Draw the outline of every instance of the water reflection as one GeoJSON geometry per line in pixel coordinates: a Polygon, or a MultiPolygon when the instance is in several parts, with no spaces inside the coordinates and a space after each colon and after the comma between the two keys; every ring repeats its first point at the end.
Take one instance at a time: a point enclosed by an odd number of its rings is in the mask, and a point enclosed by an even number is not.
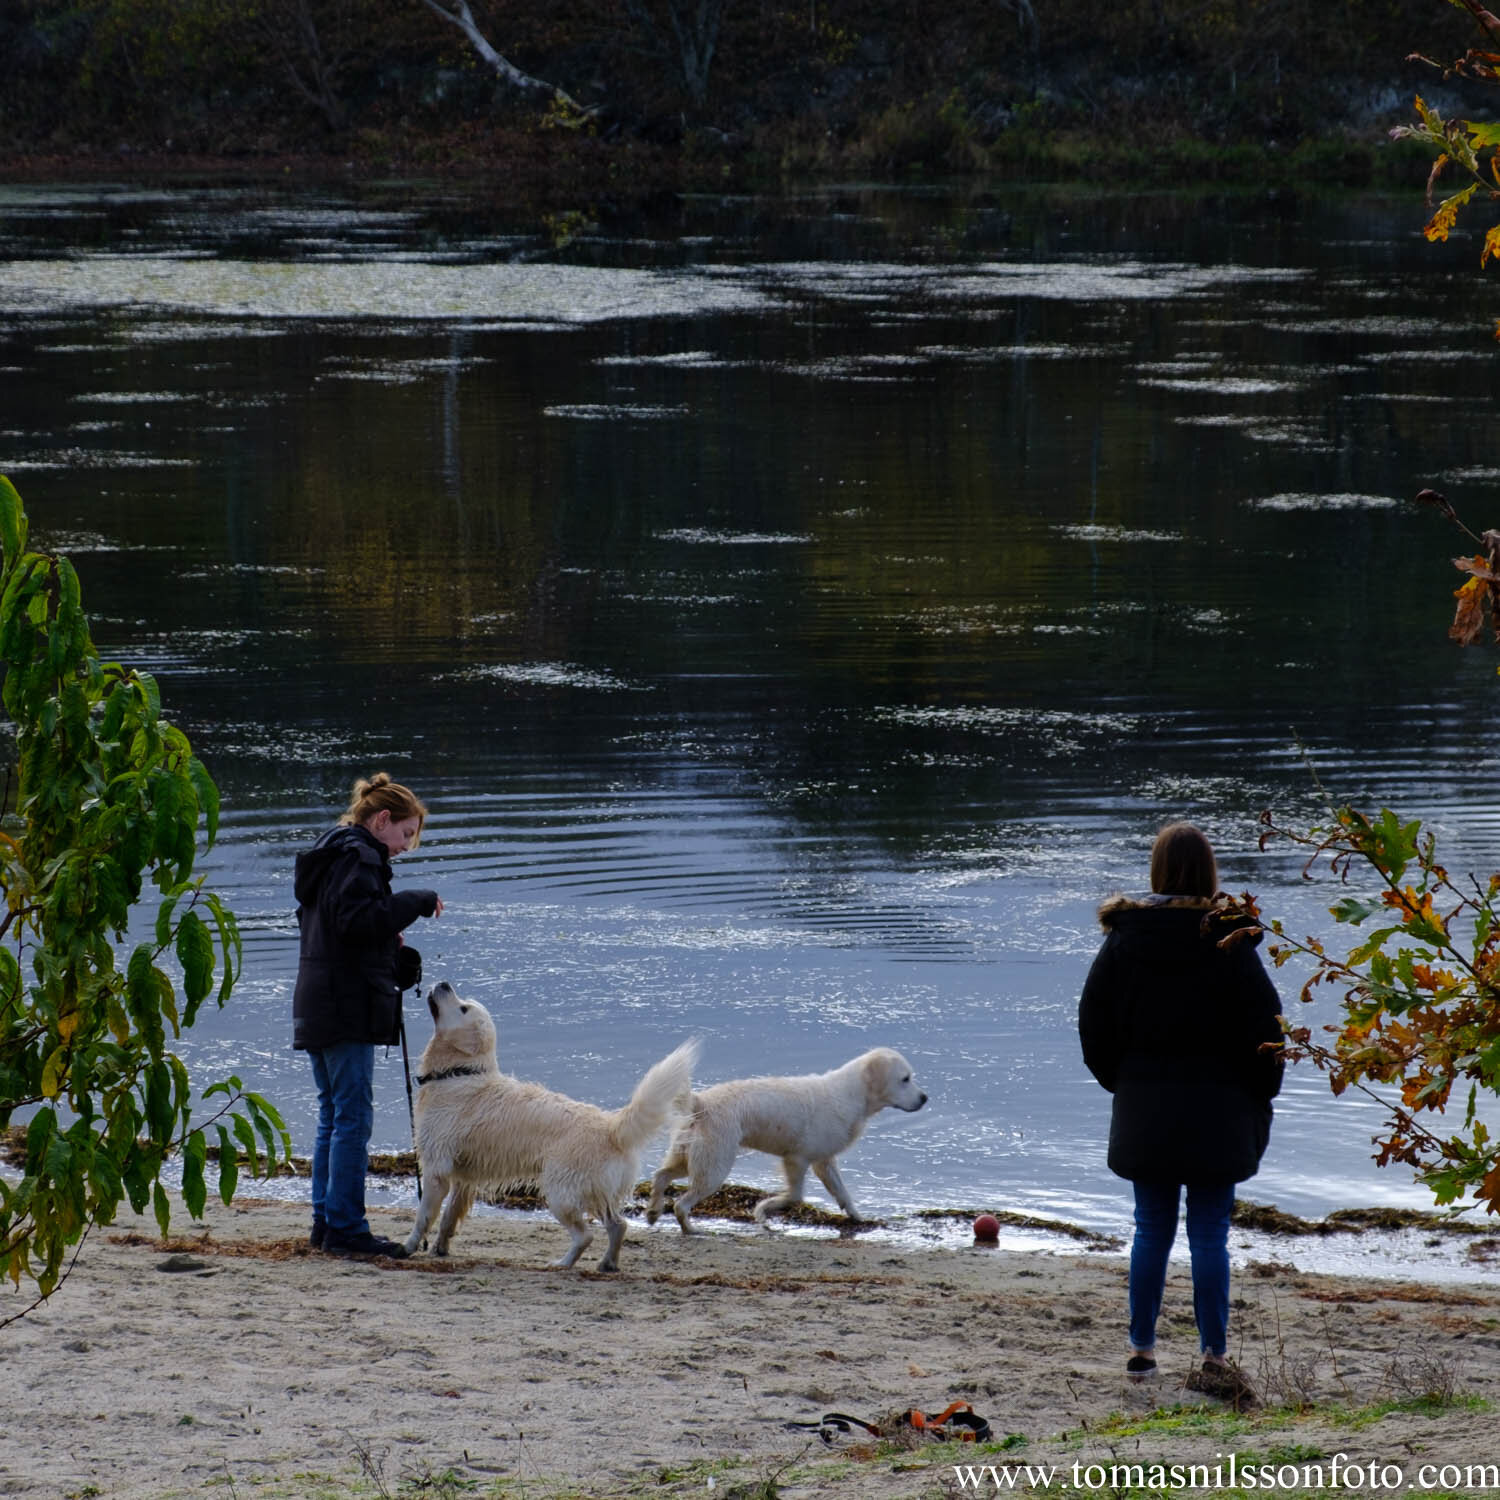
{"type": "MultiPolygon", "coordinates": [[[[17,477],[39,540],[74,554],[103,649],[151,670],[225,791],[225,835],[210,865],[247,931],[246,977],[232,1009],[190,1040],[195,1064],[240,1072],[282,1102],[305,1149],[312,1087],[288,1048],[292,857],[337,811],[354,776],[384,766],[423,791],[435,817],[404,878],[440,889],[449,911],[421,937],[429,973],[473,990],[497,1015],[509,1068],[606,1104],[682,1034],[705,1037],[703,1077],[831,1067],[875,1042],[900,1046],[934,1100],[919,1117],[877,1120],[847,1166],[856,1201],[886,1213],[922,1204],[1011,1207],[1118,1227],[1125,1197],[1102,1165],[1108,1102],[1080,1067],[1073,1016],[1102,894],[1141,883],[1150,834],[1167,815],[1192,815],[1221,847],[1226,881],[1309,928],[1327,903],[1288,854],[1257,850],[1255,815],[1267,805],[1294,822],[1318,806],[1298,736],[1335,792],[1433,819],[1456,867],[1494,858],[1492,665],[1445,642],[1451,538],[1403,499],[1432,482],[1486,525],[1494,383],[1485,287],[1463,259],[1421,242],[1414,204],[1361,198],[1302,218],[1287,201],[853,193],[786,201],[704,200],[555,249],[487,204],[396,189],[361,200],[223,190],[142,193],[0,190],[0,469],[17,477]]],[[[1367,1163],[1371,1112],[1295,1075],[1255,1194],[1303,1214],[1421,1196],[1367,1163]]],[[[379,1082],[378,1143],[405,1139],[404,1095],[395,1058],[379,1082]]],[[[766,1164],[747,1158],[737,1176],[770,1183],[766,1164]]]]}

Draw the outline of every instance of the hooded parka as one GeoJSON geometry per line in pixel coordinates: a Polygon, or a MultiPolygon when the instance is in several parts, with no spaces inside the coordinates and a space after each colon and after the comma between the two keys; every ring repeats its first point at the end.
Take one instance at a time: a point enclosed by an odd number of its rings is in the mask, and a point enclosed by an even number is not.
{"type": "Polygon", "coordinates": [[[1113,1097],[1108,1155],[1109,1169],[1129,1181],[1208,1184],[1244,1181],[1255,1174],[1269,1139],[1273,1098],[1280,1089],[1284,1063],[1278,1051],[1261,1052],[1263,1042],[1281,1042],[1280,1002],[1256,950],[1260,931],[1247,932],[1227,947],[1220,943],[1246,920],[1215,912],[1207,898],[1114,896],[1099,907],[1099,920],[1107,935],[1085,982],[1079,1010],[1079,1029],[1086,1066],[1113,1097]]]}
{"type": "Polygon", "coordinates": [[[389,853],[373,834],[358,825],[338,825],[296,858],[294,884],[300,933],[299,966],[293,1002],[294,1049],[314,1050],[347,1042],[387,1045],[400,1040],[400,994],[397,983],[397,961],[402,931],[420,916],[434,916],[438,899],[434,890],[393,891],[389,853]]]}

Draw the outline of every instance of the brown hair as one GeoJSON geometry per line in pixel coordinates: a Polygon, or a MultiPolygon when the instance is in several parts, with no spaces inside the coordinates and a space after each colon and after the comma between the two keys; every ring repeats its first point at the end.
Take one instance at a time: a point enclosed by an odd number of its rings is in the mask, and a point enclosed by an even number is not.
{"type": "Polygon", "coordinates": [[[1151,888],[1154,893],[1211,898],[1217,893],[1218,881],[1214,852],[1206,837],[1191,823],[1180,821],[1165,826],[1158,834],[1152,849],[1150,865],[1151,888]]]}
{"type": "Polygon", "coordinates": [[[378,772],[369,778],[356,781],[350,805],[339,821],[343,824],[364,825],[383,810],[389,811],[393,820],[398,821],[415,816],[418,820],[418,828],[412,846],[420,842],[421,831],[427,815],[427,808],[408,787],[393,781],[387,772],[378,772]]]}

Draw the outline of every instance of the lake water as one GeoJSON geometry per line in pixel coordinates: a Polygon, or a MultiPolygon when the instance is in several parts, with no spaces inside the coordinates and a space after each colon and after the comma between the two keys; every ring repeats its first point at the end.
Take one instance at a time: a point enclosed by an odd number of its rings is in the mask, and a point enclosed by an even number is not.
{"type": "MultiPolygon", "coordinates": [[[[1453,869],[1491,870],[1500,848],[1494,655],[1445,640],[1459,536],[1408,498],[1432,484],[1479,530],[1495,523],[1498,286],[1479,274],[1477,241],[1424,242],[1420,195],[1342,201],[837,189],[781,198],[695,198],[629,222],[556,221],[549,236],[456,189],[0,188],[0,463],[26,499],[36,542],[74,558],[102,652],[152,672],[225,796],[224,831],[207,867],[246,935],[244,982],[180,1049],[204,1079],[233,1070],[281,1104],[300,1153],[311,1147],[312,1080],[289,1046],[294,854],[338,815],[354,777],[383,767],[419,789],[433,816],[397,880],[439,889],[448,911],[410,933],[427,966],[496,1013],[506,1068],[607,1106],[685,1035],[704,1039],[701,1079],[828,1068],[877,1043],[906,1052],[932,1097],[921,1114],[880,1116],[844,1165],[854,1199],[871,1214],[940,1206],[1021,1209],[1115,1230],[1127,1220],[1127,1189],[1103,1165],[1109,1103],[1078,1058],[1075,999],[1099,940],[1093,908],[1113,889],[1140,889],[1154,829],[1187,815],[1216,840],[1224,879],[1300,930],[1328,932],[1330,888],[1303,884],[1297,857],[1256,848],[1260,811],[1306,821],[1319,807],[1300,741],[1334,796],[1432,820],[1453,869]]],[[[1428,1202],[1405,1176],[1369,1162],[1375,1110],[1293,1069],[1253,1198],[1312,1216],[1343,1205],[1428,1202]]],[[[409,1141],[399,1053],[377,1072],[377,1147],[409,1141]]],[[[746,1156],[735,1178],[770,1185],[774,1164],[746,1156]]],[[[415,1047],[431,1026],[408,1000],[415,1047]]]]}

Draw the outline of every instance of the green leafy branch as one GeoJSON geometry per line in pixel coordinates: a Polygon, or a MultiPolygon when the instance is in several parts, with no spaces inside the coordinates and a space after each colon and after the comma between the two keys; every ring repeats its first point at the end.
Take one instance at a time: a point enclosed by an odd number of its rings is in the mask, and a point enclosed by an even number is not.
{"type": "Polygon", "coordinates": [[[218,1139],[218,1192],[228,1203],[238,1182],[241,1151],[256,1176],[290,1156],[290,1139],[275,1106],[233,1077],[209,1085],[199,1098],[219,1102],[195,1125],[192,1086],[184,1063],[167,1045],[194,1023],[204,1002],[226,1005],[242,967],[242,944],[233,913],[194,870],[200,848],[212,847],[219,823],[219,792],[184,735],[164,719],[154,678],[99,659],[89,635],[76,574],[68,560],[26,550],[28,522],[16,489],[0,475],[0,699],[15,733],[15,753],[0,830],[0,935],[12,940],[0,949],[0,1129],[21,1109],[30,1108],[21,1181],[0,1180],[0,1276],[34,1279],[43,1298],[56,1288],[66,1251],[95,1223],[109,1223],[125,1198],[138,1213],[150,1206],[164,1236],[171,1209],[159,1176],[169,1158],[181,1160],[183,1200],[195,1218],[206,1205],[210,1130],[218,1139]],[[119,962],[116,953],[148,894],[155,887],[154,930],[119,962]],[[174,959],[181,988],[164,966],[174,959]]]}
{"type": "Polygon", "coordinates": [[[1337,924],[1370,928],[1340,956],[1315,937],[1291,938],[1280,919],[1266,924],[1276,940],[1267,950],[1278,968],[1297,957],[1313,965],[1300,999],[1310,1004],[1321,985],[1341,991],[1341,1019],[1322,1028],[1333,1040],[1321,1043],[1308,1026],[1288,1026],[1288,1058],[1308,1060],[1327,1073],[1335,1096],[1352,1087],[1374,1099],[1387,1114],[1387,1126],[1375,1139],[1377,1164],[1409,1164],[1441,1205],[1456,1203],[1470,1194],[1490,1212],[1500,1212],[1500,1147],[1477,1114],[1480,1094],[1500,1091],[1500,875],[1459,887],[1437,859],[1435,838],[1416,821],[1404,822],[1388,809],[1373,819],[1348,807],[1333,809],[1330,823],[1308,830],[1284,829],[1265,813],[1261,846],[1280,840],[1308,850],[1305,879],[1321,861],[1342,884],[1369,882],[1366,893],[1345,895],[1328,909],[1337,924]],[[1462,1126],[1448,1133],[1423,1121],[1444,1114],[1456,1089],[1468,1091],[1462,1126]]]}

